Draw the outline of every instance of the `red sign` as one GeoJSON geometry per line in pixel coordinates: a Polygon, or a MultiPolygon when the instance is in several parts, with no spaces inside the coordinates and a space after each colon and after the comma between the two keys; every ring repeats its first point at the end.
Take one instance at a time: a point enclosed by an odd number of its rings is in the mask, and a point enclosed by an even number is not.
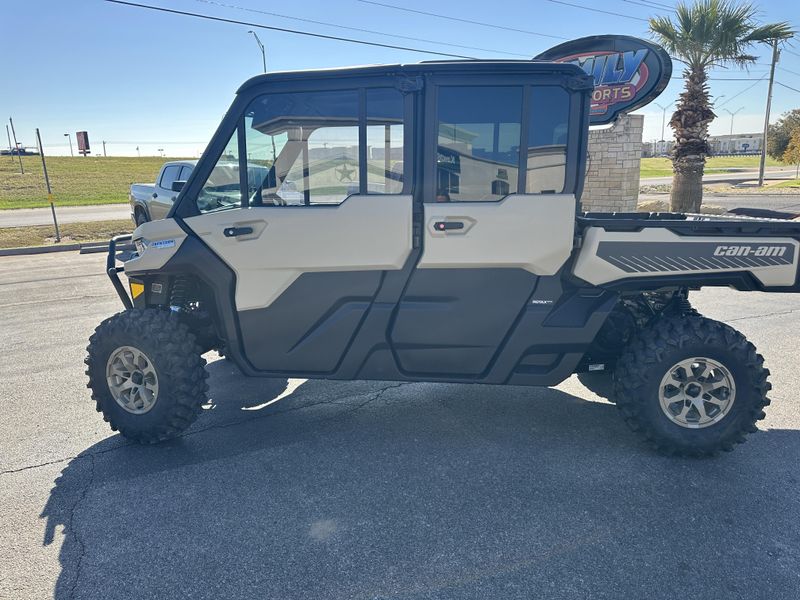
{"type": "Polygon", "coordinates": [[[88,132],[84,131],[76,132],[76,136],[78,144],[79,152],[85,156],[90,153],[90,147],[88,135],[88,132]]]}

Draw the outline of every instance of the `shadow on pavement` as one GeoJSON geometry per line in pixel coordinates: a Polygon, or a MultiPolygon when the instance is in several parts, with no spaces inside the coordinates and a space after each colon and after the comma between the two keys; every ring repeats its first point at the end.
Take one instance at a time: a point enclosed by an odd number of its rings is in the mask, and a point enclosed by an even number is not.
{"type": "Polygon", "coordinates": [[[800,585],[798,534],[800,437],[796,431],[771,430],[752,437],[734,453],[707,460],[668,459],[652,453],[627,431],[611,404],[587,401],[557,390],[487,386],[307,381],[278,403],[252,411],[287,390],[287,380],[242,380],[226,361],[211,363],[212,407],[182,439],[154,447],[112,447],[111,438],[88,449],[61,471],[41,516],[47,519],[46,545],[52,543],[58,526],[65,528],[56,597],[363,598],[574,598],[578,597],[795,598],[800,585]]]}

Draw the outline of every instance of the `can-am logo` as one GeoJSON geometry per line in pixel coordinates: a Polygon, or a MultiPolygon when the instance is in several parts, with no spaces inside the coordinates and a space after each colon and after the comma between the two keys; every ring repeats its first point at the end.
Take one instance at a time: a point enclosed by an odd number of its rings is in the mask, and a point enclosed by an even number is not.
{"type": "Polygon", "coordinates": [[[537,56],[536,60],[575,64],[594,79],[594,89],[592,94],[589,121],[591,125],[607,124],[612,122],[618,114],[631,112],[647,104],[660,94],[668,83],[672,72],[672,63],[667,53],[660,47],[648,41],[628,36],[602,35],[583,38],[563,43],[537,56]]]}
{"type": "Polygon", "coordinates": [[[741,245],[721,245],[716,247],[713,253],[716,256],[736,256],[775,257],[779,257],[784,255],[786,251],[786,246],[771,246],[763,245],[759,246],[741,245]]]}

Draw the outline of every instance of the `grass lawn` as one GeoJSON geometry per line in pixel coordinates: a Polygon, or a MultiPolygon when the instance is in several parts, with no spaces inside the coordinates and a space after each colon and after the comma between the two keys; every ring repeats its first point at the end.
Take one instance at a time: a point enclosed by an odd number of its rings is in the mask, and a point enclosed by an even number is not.
{"type": "MultiPolygon", "coordinates": [[[[133,225],[129,219],[64,224],[59,227],[63,244],[96,241],[107,241],[114,236],[129,233],[133,230],[133,225]]],[[[0,228],[0,249],[33,246],[56,245],[54,229],[52,225],[34,226],[8,228],[0,228]]]]}
{"type": "MultiPolygon", "coordinates": [[[[163,163],[168,160],[178,160],[156,157],[79,157],[46,157],[49,176],[56,206],[69,206],[120,203],[127,203],[130,184],[154,182],[163,163]]],[[[17,157],[0,156],[0,209],[49,207],[40,156],[22,156],[25,175],[20,174],[17,157]]]]}
{"type": "Polygon", "coordinates": [[[776,188],[780,188],[787,189],[785,188],[794,189],[800,191],[800,179],[790,180],[782,181],[778,183],[769,183],[768,188],[772,189],[776,188]]]}
{"type": "MultiPolygon", "coordinates": [[[[746,156],[730,157],[727,156],[723,157],[712,157],[707,160],[705,174],[726,172],[729,169],[757,169],[759,166],[760,157],[756,156],[746,156]]],[[[640,174],[641,178],[655,177],[668,177],[672,175],[672,163],[670,159],[666,158],[642,158],[640,174]]],[[[767,156],[766,166],[781,166],[781,163],[767,156]]]]}

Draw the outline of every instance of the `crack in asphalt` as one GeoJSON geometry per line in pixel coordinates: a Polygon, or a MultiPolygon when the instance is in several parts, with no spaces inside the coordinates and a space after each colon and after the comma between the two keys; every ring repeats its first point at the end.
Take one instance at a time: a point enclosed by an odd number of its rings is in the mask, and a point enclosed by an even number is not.
{"type": "Polygon", "coordinates": [[[95,470],[95,454],[89,454],[90,462],[90,470],[88,480],[79,497],[70,510],[65,529],[67,534],[71,533],[79,549],[79,552],[75,567],[75,577],[70,587],[69,598],[74,598],[80,578],[84,559],[86,555],[86,546],[78,533],[78,529],[74,526],[75,514],[85,499],[94,482],[95,470]]]}
{"type": "Polygon", "coordinates": [[[732,322],[765,318],[776,316],[787,315],[795,313],[800,311],[800,309],[788,309],[790,310],[777,311],[760,315],[756,315],[733,318],[729,319],[726,319],[722,322],[732,322]]]}
{"type": "MultiPolygon", "coordinates": [[[[328,404],[343,404],[343,398],[356,398],[365,394],[361,393],[354,396],[344,396],[288,408],[281,410],[270,411],[247,418],[237,419],[222,423],[218,423],[183,433],[172,439],[180,439],[192,436],[216,429],[222,429],[256,421],[266,418],[328,404]]],[[[89,453],[71,456],[26,466],[0,471],[0,476],[17,473],[74,460],[91,459],[94,469],[94,457],[135,445],[131,442],[125,442],[114,447],[89,453]]],[[[418,382],[398,382],[366,393],[370,395],[368,399],[360,404],[333,417],[336,418],[356,412],[371,403],[378,400],[389,390],[413,384],[418,382]]],[[[326,421],[331,419],[320,419],[326,421]]]]}

